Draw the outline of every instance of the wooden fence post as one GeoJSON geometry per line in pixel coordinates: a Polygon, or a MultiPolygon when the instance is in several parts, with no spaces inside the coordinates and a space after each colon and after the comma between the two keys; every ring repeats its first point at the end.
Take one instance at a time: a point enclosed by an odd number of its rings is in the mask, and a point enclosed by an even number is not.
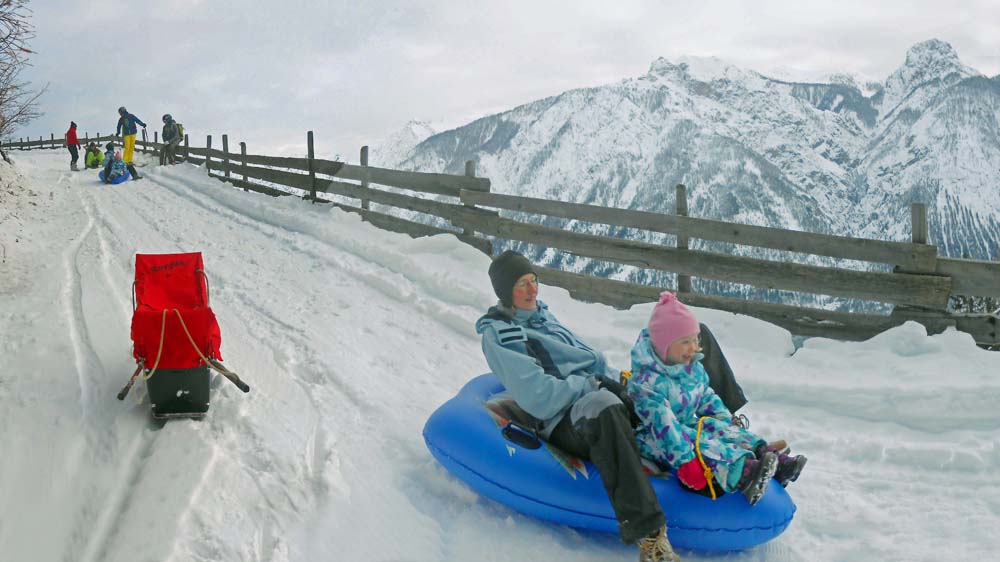
{"type": "Polygon", "coordinates": [[[316,183],[314,167],[315,152],[314,151],[314,136],[313,131],[307,131],[307,147],[308,169],[310,180],[310,193],[309,197],[315,204],[316,196],[316,183]]]}
{"type": "MultiPolygon", "coordinates": [[[[675,200],[676,214],[679,216],[688,216],[688,210],[686,188],[683,184],[677,184],[675,190],[675,200]]],[[[692,292],[691,276],[687,275],[677,275],[677,291],[680,293],[688,293],[692,292]]],[[[689,240],[688,236],[678,234],[676,240],[676,248],[685,250],[689,248],[689,240]]]]}
{"type": "MultiPolygon", "coordinates": [[[[476,161],[472,160],[467,160],[465,163],[465,177],[476,177],[476,171],[477,165],[476,161]]],[[[473,236],[475,232],[471,229],[467,228],[463,228],[462,234],[468,236],[473,236]]],[[[462,202],[464,207],[475,208],[475,205],[462,202]]]]}
{"type": "Polygon", "coordinates": [[[188,134],[184,134],[184,156],[185,162],[188,161],[189,157],[189,139],[188,134]]]}
{"type": "Polygon", "coordinates": [[[913,203],[911,206],[911,241],[916,244],[927,244],[928,236],[927,210],[925,204],[921,203],[913,203]]]}
{"type": "Polygon", "coordinates": [[[230,162],[229,156],[228,141],[228,135],[223,133],[222,138],[222,144],[224,155],[224,175],[227,179],[230,179],[230,172],[229,168],[230,162]]]}
{"type": "MultiPolygon", "coordinates": [[[[361,147],[360,154],[360,166],[367,168],[369,164],[369,147],[366,145],[361,147]]],[[[370,181],[369,180],[369,173],[366,168],[361,183],[362,188],[365,189],[369,188],[370,181]]],[[[361,208],[369,211],[370,205],[369,200],[363,198],[361,201],[361,208]]]]}
{"type": "Polygon", "coordinates": [[[205,162],[207,173],[211,175],[211,156],[212,136],[207,134],[206,149],[206,155],[205,162]]]}
{"type": "Polygon", "coordinates": [[[242,168],[244,187],[244,191],[249,191],[247,184],[248,182],[247,172],[246,151],[246,143],[241,140],[240,144],[242,164],[241,163],[242,168]]]}

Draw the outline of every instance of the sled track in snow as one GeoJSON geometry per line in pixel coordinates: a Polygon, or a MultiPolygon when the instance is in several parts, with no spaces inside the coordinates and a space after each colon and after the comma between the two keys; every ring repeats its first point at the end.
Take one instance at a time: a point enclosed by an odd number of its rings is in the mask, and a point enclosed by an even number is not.
{"type": "Polygon", "coordinates": [[[80,393],[81,418],[88,417],[93,399],[91,394],[96,381],[87,374],[101,363],[89,339],[84,318],[82,276],[80,268],[80,254],[86,243],[94,231],[94,218],[85,201],[83,205],[88,216],[84,229],[74,237],[73,241],[63,253],[62,259],[63,271],[63,286],[61,300],[69,332],[69,337],[73,350],[74,362],[80,393]]]}

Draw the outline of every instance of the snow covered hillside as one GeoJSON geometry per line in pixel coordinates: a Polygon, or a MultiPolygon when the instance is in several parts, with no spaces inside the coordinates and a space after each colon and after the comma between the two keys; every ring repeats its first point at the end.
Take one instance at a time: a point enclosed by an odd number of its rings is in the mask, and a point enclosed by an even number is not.
{"type": "MultiPolygon", "coordinates": [[[[478,175],[489,177],[495,192],[673,214],[675,184],[688,186],[690,215],[725,221],[895,241],[910,240],[910,205],[916,201],[928,205],[930,243],[938,245],[940,255],[997,260],[1000,242],[1000,77],[987,77],[963,65],[950,45],[934,39],[913,45],[898,68],[881,85],[845,74],[827,77],[827,82],[797,82],[773,78],[711,58],[656,59],[645,75],[602,86],[573,90],[479,119],[460,128],[434,135],[417,145],[402,166],[409,169],[463,173],[465,160],[478,160],[478,175]]],[[[645,283],[666,281],[664,275],[569,257],[557,266],[645,283]]],[[[568,228],[602,234],[611,232],[606,226],[571,223],[568,228]]],[[[719,247],[695,240],[692,247],[719,247]]],[[[747,254],[749,249],[737,247],[726,251],[747,254]]],[[[776,256],[775,251],[759,251],[755,255],[776,256]]],[[[746,294],[732,286],[729,294],[746,294]]]]}
{"type": "MultiPolygon", "coordinates": [[[[0,560],[13,562],[404,561],[631,561],[637,553],[610,536],[588,534],[535,521],[478,496],[434,462],[420,432],[430,413],[486,366],[472,325],[494,299],[486,273],[490,258],[448,236],[416,239],[375,229],[354,215],[291,198],[277,199],[229,188],[193,166],[145,167],[146,179],[112,187],[99,184],[93,171],[70,173],[65,151],[12,152],[16,167],[0,163],[0,336],[0,560]],[[211,410],[203,421],[151,422],[141,383],[123,403],[114,398],[132,371],[129,334],[134,253],[203,251],[226,364],[253,387],[246,395],[224,380],[214,378],[211,410]]],[[[724,557],[734,561],[996,560],[1000,519],[1000,417],[1000,354],[979,350],[967,335],[953,330],[931,337],[911,322],[860,344],[810,338],[797,351],[787,331],[750,318],[699,308],[699,317],[714,328],[751,401],[744,411],[762,435],[785,438],[811,461],[799,481],[789,489],[799,508],[789,530],[768,545],[724,557]]],[[[573,301],[563,290],[543,285],[541,297],[557,315],[621,366],[652,305],[624,311],[573,301]]],[[[684,560],[712,560],[688,551],[684,560]]]]}

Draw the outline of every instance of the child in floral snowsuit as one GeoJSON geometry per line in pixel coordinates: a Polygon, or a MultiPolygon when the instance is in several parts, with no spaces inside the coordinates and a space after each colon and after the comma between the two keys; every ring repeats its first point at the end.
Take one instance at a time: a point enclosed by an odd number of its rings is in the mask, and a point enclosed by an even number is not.
{"type": "Polygon", "coordinates": [[[652,313],[648,328],[642,331],[631,352],[632,374],[626,390],[635,403],[635,410],[642,422],[636,433],[639,448],[642,455],[676,470],[679,482],[691,490],[703,490],[710,482],[696,452],[696,440],[704,461],[714,478],[725,492],[741,491],[752,505],[762,497],[771,478],[776,476],[783,486],[797,478],[806,461],[804,456],[793,457],[768,447],[765,440],[734,423],[732,415],[709,385],[709,378],[700,361],[698,338],[700,327],[694,316],[672,293],[664,292],[652,313]]]}

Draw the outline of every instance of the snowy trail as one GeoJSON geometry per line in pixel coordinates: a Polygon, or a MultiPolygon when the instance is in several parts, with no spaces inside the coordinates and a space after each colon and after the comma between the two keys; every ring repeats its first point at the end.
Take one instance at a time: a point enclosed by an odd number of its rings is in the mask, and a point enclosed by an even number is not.
{"type": "MultiPolygon", "coordinates": [[[[250,561],[632,560],[636,552],[609,536],[595,536],[529,519],[476,495],[432,461],[419,432],[430,413],[486,367],[472,323],[494,299],[486,277],[487,257],[447,236],[413,240],[377,229],[344,212],[290,198],[274,199],[227,187],[191,166],[141,168],[147,179],[111,187],[98,184],[93,172],[67,173],[59,153],[35,152],[15,155],[28,184],[11,211],[0,205],[0,240],[9,252],[0,279],[0,452],[18,451],[18,462],[0,462],[0,499],[19,513],[0,512],[1,559],[56,561],[250,561]],[[221,377],[212,379],[212,407],[205,420],[151,424],[141,382],[124,403],[113,398],[134,368],[129,341],[135,253],[196,251],[204,252],[213,308],[221,323],[224,361],[254,389],[246,396],[221,377]]],[[[701,309],[697,314],[717,332],[751,400],[746,411],[761,435],[785,437],[811,460],[793,495],[799,510],[790,530],[769,545],[716,559],[685,552],[685,560],[781,561],[936,560],[943,550],[960,559],[990,560],[997,544],[991,532],[1000,522],[1000,488],[994,472],[1000,461],[1000,425],[993,406],[1000,398],[1000,360],[955,331],[928,338],[919,326],[908,324],[866,342],[849,344],[813,338],[796,352],[787,333],[762,321],[701,309]]],[[[628,349],[649,314],[649,305],[623,311],[573,301],[560,289],[544,287],[544,297],[563,321],[606,352],[612,365],[628,365],[628,349]]]]}

